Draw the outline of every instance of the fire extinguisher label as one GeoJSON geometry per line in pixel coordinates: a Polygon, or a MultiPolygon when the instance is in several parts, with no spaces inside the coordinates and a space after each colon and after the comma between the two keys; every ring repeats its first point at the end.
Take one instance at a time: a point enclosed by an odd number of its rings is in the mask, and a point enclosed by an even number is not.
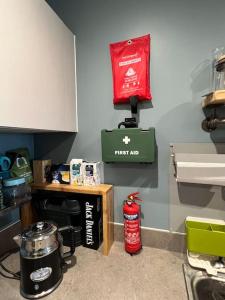
{"type": "Polygon", "coordinates": [[[137,219],[135,220],[130,221],[126,220],[125,223],[125,242],[129,244],[129,245],[133,245],[140,244],[140,239],[139,226],[139,222],[137,219]]]}
{"type": "Polygon", "coordinates": [[[128,215],[129,214],[124,214],[124,219],[129,220],[137,220],[138,218],[138,214],[128,215]]]}

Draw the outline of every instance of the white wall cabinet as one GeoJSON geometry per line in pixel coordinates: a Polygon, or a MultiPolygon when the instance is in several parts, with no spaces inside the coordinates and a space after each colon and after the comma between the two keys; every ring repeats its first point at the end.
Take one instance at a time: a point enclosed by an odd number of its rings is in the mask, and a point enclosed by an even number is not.
{"type": "Polygon", "coordinates": [[[50,7],[44,0],[0,0],[0,115],[0,127],[5,128],[13,128],[40,130],[77,132],[77,127],[76,84],[76,63],[75,38],[73,34],[65,25],[50,7]]]}

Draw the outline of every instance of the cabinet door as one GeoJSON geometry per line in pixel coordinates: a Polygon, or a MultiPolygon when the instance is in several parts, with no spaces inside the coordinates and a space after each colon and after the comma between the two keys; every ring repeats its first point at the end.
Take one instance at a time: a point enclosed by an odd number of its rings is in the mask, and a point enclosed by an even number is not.
{"type": "Polygon", "coordinates": [[[44,0],[0,0],[0,114],[0,127],[12,127],[28,129],[43,130],[64,131],[73,132],[77,131],[76,85],[75,58],[75,37],[44,0]]]}

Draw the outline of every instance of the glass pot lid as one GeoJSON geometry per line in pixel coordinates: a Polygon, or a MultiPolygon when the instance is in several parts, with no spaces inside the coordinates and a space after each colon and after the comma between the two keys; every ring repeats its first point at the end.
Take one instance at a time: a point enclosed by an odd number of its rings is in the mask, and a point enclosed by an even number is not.
{"type": "Polygon", "coordinates": [[[43,221],[42,221],[31,225],[23,234],[23,238],[28,239],[39,238],[49,236],[57,231],[57,227],[54,224],[43,221]]]}

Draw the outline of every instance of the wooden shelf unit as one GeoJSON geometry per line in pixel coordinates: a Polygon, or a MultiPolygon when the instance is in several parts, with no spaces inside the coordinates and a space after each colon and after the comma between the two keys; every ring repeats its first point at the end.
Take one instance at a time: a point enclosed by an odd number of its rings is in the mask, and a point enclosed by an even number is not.
{"type": "Polygon", "coordinates": [[[19,207],[21,207],[31,201],[31,197],[24,197],[26,198],[18,199],[16,200],[15,204],[8,206],[0,210],[0,217],[1,217],[13,210],[19,207]]]}
{"type": "Polygon", "coordinates": [[[56,191],[57,192],[76,193],[83,194],[98,195],[102,196],[102,200],[103,222],[103,245],[102,249],[103,255],[108,255],[114,240],[114,219],[113,190],[113,186],[106,184],[102,184],[95,186],[76,186],[65,184],[32,184],[32,189],[35,190],[56,191]]]}

